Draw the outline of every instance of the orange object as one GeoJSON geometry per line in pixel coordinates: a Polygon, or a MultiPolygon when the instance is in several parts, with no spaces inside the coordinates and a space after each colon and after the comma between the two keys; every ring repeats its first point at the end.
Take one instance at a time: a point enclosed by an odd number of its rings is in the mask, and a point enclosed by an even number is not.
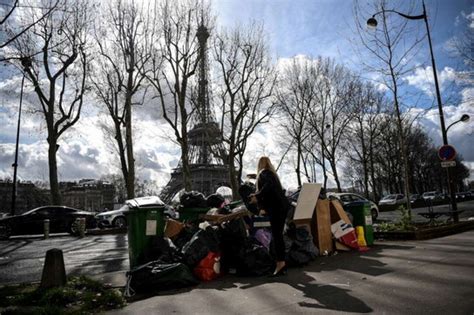
{"type": "Polygon", "coordinates": [[[193,272],[195,276],[199,279],[203,281],[210,281],[216,278],[221,275],[220,268],[220,254],[213,252],[209,252],[207,256],[202,260],[200,262],[198,266],[194,268],[193,272]]]}

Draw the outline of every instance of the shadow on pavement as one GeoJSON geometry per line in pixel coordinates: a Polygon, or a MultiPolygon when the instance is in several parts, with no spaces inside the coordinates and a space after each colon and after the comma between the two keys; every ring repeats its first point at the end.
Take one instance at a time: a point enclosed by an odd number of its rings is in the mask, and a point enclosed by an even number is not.
{"type": "MultiPolygon", "coordinates": [[[[196,288],[202,290],[215,290],[226,291],[232,289],[239,289],[244,290],[272,283],[285,284],[302,293],[304,299],[297,303],[300,307],[305,309],[310,308],[334,310],[344,312],[368,313],[374,311],[365,302],[353,295],[350,286],[358,285],[358,283],[346,284],[318,283],[318,279],[314,277],[317,273],[324,271],[347,270],[369,276],[377,276],[392,272],[392,268],[377,260],[384,248],[407,250],[415,246],[405,246],[389,245],[387,246],[375,246],[370,251],[362,253],[355,252],[343,253],[328,257],[318,257],[315,261],[304,267],[298,268],[290,268],[288,275],[279,278],[259,277],[241,277],[234,275],[227,275],[210,282],[204,282],[195,287],[169,291],[164,291],[154,294],[135,296],[131,302],[157,295],[172,295],[187,292],[196,288]]],[[[257,290],[256,295],[263,291],[257,290]]],[[[262,300],[269,297],[262,296],[262,300]]],[[[361,281],[366,277],[360,277],[361,281]]]]}
{"type": "Polygon", "coordinates": [[[3,256],[7,256],[10,253],[14,252],[28,245],[33,241],[31,240],[23,240],[19,241],[15,241],[14,244],[9,244],[6,246],[2,248],[0,248],[0,256],[5,257],[3,256]]]}

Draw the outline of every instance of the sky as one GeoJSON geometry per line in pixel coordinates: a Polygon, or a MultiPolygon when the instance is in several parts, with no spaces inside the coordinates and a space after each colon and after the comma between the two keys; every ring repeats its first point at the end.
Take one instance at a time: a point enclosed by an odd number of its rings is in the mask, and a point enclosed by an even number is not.
{"type": "MultiPolygon", "coordinates": [[[[275,61],[279,63],[296,56],[318,56],[331,57],[368,79],[375,78],[361,66],[360,56],[354,53],[354,42],[358,41],[354,33],[355,25],[353,11],[354,2],[349,0],[214,0],[213,5],[218,27],[230,27],[255,21],[262,22],[268,35],[271,51],[275,61]]],[[[449,141],[463,157],[471,172],[471,179],[474,179],[474,103],[474,87],[472,83],[459,80],[458,74],[468,70],[462,60],[448,52],[448,43],[467,29],[474,31],[474,9],[472,1],[452,0],[426,0],[439,78],[443,95],[446,126],[464,114],[470,114],[471,121],[453,126],[449,131],[449,141]]],[[[80,122],[62,138],[58,152],[58,168],[61,181],[77,180],[83,178],[98,178],[109,173],[120,173],[118,155],[100,128],[106,121],[106,116],[95,108],[93,99],[88,97],[80,122]]],[[[142,179],[150,180],[160,187],[167,183],[171,171],[179,161],[180,150],[178,146],[167,138],[170,129],[156,118],[157,109],[150,103],[135,109],[134,124],[137,128],[134,137],[138,176],[142,179]]],[[[418,67],[403,78],[407,95],[405,110],[419,116],[418,122],[432,138],[436,146],[442,144],[438,111],[433,94],[433,78],[428,46],[424,43],[414,61],[418,67]]],[[[32,111],[37,101],[30,86],[26,86],[25,91],[20,141],[18,175],[21,180],[48,180],[46,133],[42,118],[32,111]]],[[[21,80],[21,73],[11,67],[0,65],[0,178],[12,178],[19,99],[21,80]]],[[[260,155],[269,155],[277,165],[286,145],[273,136],[279,128],[279,121],[273,121],[268,125],[262,126],[253,137],[245,158],[244,173],[255,172],[256,161],[260,155]]],[[[285,187],[296,187],[295,164],[290,153],[285,159],[279,172],[285,187]]],[[[401,11],[405,9],[400,1],[388,1],[387,7],[401,11]]],[[[414,14],[422,14],[421,1],[415,1],[414,14]]],[[[363,5],[374,3],[368,0],[359,2],[363,5]]],[[[344,187],[352,184],[343,179],[344,187]]],[[[419,24],[423,27],[422,21],[412,21],[419,24]]]]}

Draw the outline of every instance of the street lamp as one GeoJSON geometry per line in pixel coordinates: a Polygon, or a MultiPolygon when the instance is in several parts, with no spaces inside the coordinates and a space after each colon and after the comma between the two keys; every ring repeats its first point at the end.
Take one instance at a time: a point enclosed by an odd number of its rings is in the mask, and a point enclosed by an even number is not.
{"type": "MultiPolygon", "coordinates": [[[[367,20],[367,25],[373,28],[377,26],[377,21],[375,18],[376,15],[387,12],[392,12],[397,14],[405,18],[412,20],[419,20],[423,19],[425,23],[429,45],[434,78],[440,121],[442,136],[444,145],[448,145],[447,130],[445,126],[444,115],[443,111],[440,91],[436,69],[436,66],[433,52],[432,43],[426,10],[424,0],[422,2],[423,10],[423,14],[414,16],[407,15],[394,10],[385,10],[382,6],[382,11],[375,13],[372,17],[367,20]]],[[[455,197],[454,186],[451,180],[450,172],[448,167],[447,178],[448,176],[448,185],[450,193],[453,218],[454,222],[458,222],[459,221],[456,202],[455,197]]]]}
{"type": "Polygon", "coordinates": [[[447,133],[450,127],[460,122],[465,122],[469,121],[470,117],[468,114],[463,114],[461,117],[461,118],[454,122],[449,125],[446,129],[446,133],[447,133]]]}
{"type": "Polygon", "coordinates": [[[25,57],[21,59],[21,63],[23,67],[23,75],[21,85],[20,95],[19,110],[17,126],[16,142],[15,149],[15,157],[14,162],[11,166],[14,168],[12,194],[12,200],[11,213],[12,217],[15,213],[15,210],[17,190],[17,177],[18,155],[19,148],[20,126],[21,120],[22,102],[23,96],[24,82],[26,74],[27,69],[31,66],[31,61],[29,57],[25,57]]]}

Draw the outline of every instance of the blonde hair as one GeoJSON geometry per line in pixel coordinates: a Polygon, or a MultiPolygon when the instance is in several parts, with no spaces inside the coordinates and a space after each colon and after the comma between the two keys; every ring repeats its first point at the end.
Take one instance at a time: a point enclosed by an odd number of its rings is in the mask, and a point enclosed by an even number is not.
{"type": "MultiPolygon", "coordinates": [[[[259,160],[257,166],[257,178],[263,170],[267,170],[273,173],[275,176],[280,187],[281,188],[282,187],[278,176],[275,169],[268,156],[261,156],[259,160]]],[[[258,184],[258,179],[257,182],[257,190],[259,189],[258,184]]]]}

